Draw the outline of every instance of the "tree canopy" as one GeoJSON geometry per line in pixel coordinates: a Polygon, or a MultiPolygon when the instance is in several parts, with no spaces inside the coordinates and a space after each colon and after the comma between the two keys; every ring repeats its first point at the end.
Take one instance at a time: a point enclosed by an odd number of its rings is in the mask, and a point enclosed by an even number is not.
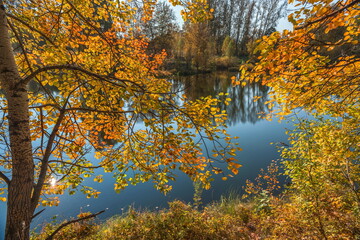
{"type": "MultiPolygon", "coordinates": [[[[295,5],[301,8],[288,16],[288,20],[293,23],[293,31],[285,30],[281,33],[275,32],[269,36],[265,36],[259,41],[255,51],[259,53],[256,63],[250,62],[241,68],[241,80],[260,81],[272,88],[273,101],[281,105],[280,113],[285,114],[298,107],[304,107],[309,110],[315,110],[319,113],[332,114],[338,116],[358,112],[359,106],[359,57],[359,11],[356,7],[360,1],[297,1],[295,5]],[[334,37],[337,33],[339,37],[334,37]]],[[[240,80],[235,83],[240,85],[240,80]]]]}
{"type": "MultiPolygon", "coordinates": [[[[114,173],[115,190],[119,191],[130,185],[151,180],[156,188],[164,192],[171,190],[171,182],[180,170],[209,189],[212,173],[228,176],[226,172],[212,165],[215,160],[225,162],[230,173],[237,175],[240,165],[234,157],[237,148],[225,130],[226,113],[219,110],[220,98],[226,103],[231,100],[226,95],[190,100],[171,89],[171,83],[158,77],[158,69],[167,54],[162,52],[148,56],[146,50],[148,43],[137,35],[137,20],[145,23],[151,19],[156,2],[151,0],[141,2],[141,12],[131,1],[77,0],[0,0],[0,82],[1,86],[0,167],[1,200],[7,200],[6,239],[29,239],[30,224],[39,205],[57,205],[56,194],[80,190],[89,197],[96,196],[100,193],[82,184],[85,177],[94,177],[95,181],[102,182],[102,175],[93,176],[95,168],[114,173]],[[200,146],[211,140],[218,151],[202,156],[200,146]],[[144,128],[139,130],[135,124],[143,121],[144,128]],[[98,159],[92,161],[87,156],[91,153],[98,159]]],[[[222,1],[223,7],[212,6],[201,0],[186,2],[171,0],[172,5],[184,5],[183,17],[191,22],[211,20],[211,13],[229,12],[229,18],[222,19],[225,27],[215,40],[221,43],[228,34],[236,43],[249,41],[250,31],[263,37],[255,43],[254,56],[240,68],[241,78],[233,80],[235,85],[245,85],[249,82],[260,82],[270,87],[270,99],[267,104],[281,119],[301,108],[316,120],[300,120],[297,128],[290,133],[290,146],[282,147],[283,165],[292,182],[288,190],[288,202],[268,209],[272,217],[265,220],[274,225],[271,234],[276,237],[304,237],[321,236],[324,240],[358,236],[359,190],[359,151],[360,95],[359,26],[360,0],[290,0],[298,9],[288,17],[294,29],[271,33],[274,22],[281,16],[284,1],[241,1],[235,14],[234,1],[222,1]],[[241,25],[233,29],[227,20],[235,18],[241,25]],[[258,28],[252,24],[254,16],[262,22],[258,28]]],[[[216,30],[215,21],[189,24],[193,37],[201,48],[192,59],[199,65],[208,63],[202,58],[212,46],[198,41],[198,33],[216,30]]]]}
{"type": "Polygon", "coordinates": [[[241,78],[234,81],[236,85],[255,81],[271,87],[270,94],[271,100],[267,103],[281,119],[289,115],[295,116],[296,120],[295,130],[289,131],[290,146],[281,146],[282,161],[285,172],[291,182],[287,190],[286,203],[274,205],[272,215],[274,228],[270,234],[276,238],[309,238],[318,237],[322,239],[350,239],[358,237],[359,202],[359,164],[360,84],[359,19],[360,9],[358,0],[334,1],[321,0],[311,1],[291,1],[298,9],[287,17],[293,24],[293,30],[285,30],[281,33],[277,32],[258,40],[255,57],[241,67],[241,78]],[[310,119],[299,118],[295,113],[301,110],[308,114],[310,119]]]}
{"type": "MultiPolygon", "coordinates": [[[[170,82],[157,77],[157,69],[166,55],[161,52],[150,57],[146,54],[147,43],[133,35],[132,25],[136,11],[129,2],[95,0],[89,1],[23,0],[19,1],[0,1],[0,68],[2,124],[0,131],[1,135],[0,180],[3,187],[1,193],[7,192],[7,210],[6,239],[28,239],[31,221],[39,204],[46,205],[56,205],[58,201],[56,195],[68,190],[70,194],[79,189],[89,197],[96,196],[100,193],[82,183],[85,177],[94,176],[94,181],[102,182],[102,175],[93,176],[95,168],[102,168],[107,172],[114,172],[115,190],[120,191],[130,184],[152,181],[157,189],[167,193],[171,188],[169,181],[176,179],[176,170],[184,171],[192,180],[202,182],[206,188],[210,188],[210,177],[212,173],[222,173],[220,169],[213,167],[212,162],[216,160],[209,152],[207,156],[201,156],[201,144],[208,139],[218,146],[217,159],[227,163],[229,170],[236,174],[239,165],[232,156],[236,150],[225,130],[226,112],[220,112],[218,106],[219,100],[208,97],[193,101],[183,98],[180,93],[172,92],[170,82]],[[140,120],[145,125],[145,129],[137,129],[136,124],[140,120]],[[89,160],[89,153],[94,154],[98,161],[89,160]],[[225,138],[224,144],[219,146],[220,138],[225,138]]],[[[200,1],[186,5],[183,15],[189,19],[206,19],[209,15],[208,8],[200,1]]],[[[149,20],[155,1],[143,1],[143,21],[149,20]]]]}

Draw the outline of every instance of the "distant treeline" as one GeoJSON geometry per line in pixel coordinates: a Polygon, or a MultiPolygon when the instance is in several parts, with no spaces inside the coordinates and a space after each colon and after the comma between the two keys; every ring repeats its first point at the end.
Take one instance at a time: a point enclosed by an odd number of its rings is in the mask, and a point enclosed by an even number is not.
{"type": "Polygon", "coordinates": [[[204,71],[208,71],[212,69],[226,69],[239,66],[240,59],[246,59],[253,51],[255,40],[274,31],[278,21],[285,13],[287,4],[287,0],[209,0],[209,5],[213,12],[213,19],[204,22],[194,23],[187,21],[180,27],[175,15],[173,8],[168,3],[162,2],[157,3],[154,8],[153,17],[150,21],[145,22],[142,18],[144,11],[141,6],[141,3],[134,1],[133,3],[138,10],[137,14],[138,18],[133,24],[133,28],[138,36],[144,36],[149,39],[149,45],[148,49],[149,53],[157,53],[164,50],[168,53],[167,69],[172,69],[179,72],[204,71]]]}

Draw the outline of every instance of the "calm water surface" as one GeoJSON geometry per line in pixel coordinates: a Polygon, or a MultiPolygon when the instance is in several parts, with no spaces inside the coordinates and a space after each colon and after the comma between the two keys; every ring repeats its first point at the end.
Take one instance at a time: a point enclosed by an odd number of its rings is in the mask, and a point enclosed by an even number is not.
{"type": "MultiPolygon", "coordinates": [[[[230,77],[236,73],[219,73],[182,77],[174,81],[174,90],[183,89],[188,98],[193,99],[203,96],[214,96],[221,92],[227,92],[232,100],[230,104],[222,106],[228,113],[228,133],[239,137],[238,141],[243,151],[237,153],[237,157],[243,166],[239,171],[238,175],[225,181],[221,181],[221,176],[216,176],[211,189],[203,192],[202,197],[203,203],[219,200],[221,196],[234,192],[240,193],[246,179],[254,179],[261,168],[266,168],[271,161],[279,158],[279,154],[274,145],[270,145],[271,142],[288,142],[285,133],[285,128],[292,126],[274,120],[270,122],[258,117],[268,111],[264,103],[267,99],[268,88],[260,85],[254,85],[243,87],[232,87],[230,77]],[[258,102],[252,101],[254,96],[263,96],[258,102]]],[[[136,186],[130,186],[119,194],[114,193],[113,186],[112,174],[103,173],[100,169],[98,173],[104,175],[104,183],[96,183],[89,179],[85,182],[101,192],[98,199],[88,199],[80,193],[70,196],[66,195],[60,196],[60,203],[58,207],[49,207],[33,221],[33,228],[49,220],[56,215],[58,219],[74,217],[81,212],[87,211],[96,212],[106,209],[107,211],[98,217],[105,219],[114,215],[121,214],[131,205],[138,209],[149,209],[154,210],[167,207],[167,202],[177,199],[187,202],[192,202],[194,192],[192,182],[187,176],[179,174],[177,181],[173,183],[173,190],[165,196],[153,188],[151,183],[140,184],[136,186]]],[[[0,232],[4,231],[6,203],[0,202],[0,232]]],[[[137,127],[141,128],[143,124],[139,123],[137,127]]]]}

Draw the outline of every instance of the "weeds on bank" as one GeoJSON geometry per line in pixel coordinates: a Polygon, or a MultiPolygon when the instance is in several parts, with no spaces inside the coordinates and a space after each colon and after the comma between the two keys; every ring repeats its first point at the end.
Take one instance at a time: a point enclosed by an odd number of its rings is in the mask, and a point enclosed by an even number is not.
{"type": "MultiPolygon", "coordinates": [[[[280,194],[274,194],[279,190],[276,177],[278,168],[274,161],[266,171],[261,171],[259,175],[254,182],[247,182],[245,193],[242,198],[238,195],[233,194],[203,208],[199,209],[199,192],[196,197],[195,205],[190,205],[179,201],[169,202],[169,208],[157,211],[148,211],[140,212],[130,208],[128,212],[120,216],[115,216],[101,224],[96,224],[93,219],[67,226],[54,239],[61,240],[79,239],[90,240],[149,240],[233,240],[274,239],[278,240],[287,239],[331,239],[335,240],[346,239],[360,239],[360,225],[359,210],[350,202],[341,199],[341,195],[325,195],[315,201],[311,199],[306,199],[307,195],[301,194],[298,189],[291,186],[286,189],[280,194]],[[317,204],[321,203],[320,208],[317,204]]],[[[51,222],[43,227],[41,234],[33,234],[32,240],[42,240],[58,227],[51,222]]]]}

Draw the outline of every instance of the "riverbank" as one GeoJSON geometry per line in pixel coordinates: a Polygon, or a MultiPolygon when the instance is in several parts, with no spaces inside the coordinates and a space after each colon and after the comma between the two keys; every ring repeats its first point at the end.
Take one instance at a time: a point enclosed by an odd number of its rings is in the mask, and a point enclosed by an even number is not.
{"type": "MultiPolygon", "coordinates": [[[[279,239],[326,239],[349,239],[359,239],[359,224],[356,214],[346,209],[330,205],[322,209],[318,209],[321,214],[321,225],[319,225],[319,216],[313,215],[305,216],[297,202],[295,192],[288,192],[277,197],[264,190],[254,197],[245,201],[239,197],[222,197],[220,201],[208,205],[200,210],[195,206],[178,201],[171,202],[168,209],[141,212],[131,209],[126,213],[119,216],[115,216],[102,223],[91,220],[73,223],[62,229],[54,239],[63,240],[81,239],[86,240],[123,240],[127,239],[150,240],[206,240],[279,239]]],[[[32,240],[43,240],[60,225],[47,224],[40,235],[33,235],[32,240]]],[[[79,217],[83,217],[90,213],[82,213],[79,217]]]]}
{"type": "MultiPolygon", "coordinates": [[[[176,201],[169,203],[169,208],[164,210],[139,212],[131,209],[126,213],[120,216],[114,216],[105,222],[100,224],[92,220],[84,221],[80,223],[75,223],[66,227],[56,235],[56,239],[60,240],[79,239],[84,239],[88,240],[93,239],[137,239],[178,240],[182,239],[186,240],[219,239],[247,239],[252,236],[255,236],[257,221],[252,213],[253,206],[249,203],[242,203],[239,198],[234,199],[224,198],[221,201],[207,206],[200,210],[195,207],[180,201],[176,201]]],[[[32,237],[37,240],[44,239],[60,225],[47,224],[43,229],[42,234],[32,237]]],[[[87,215],[84,212],[81,217],[87,215]]]]}
{"type": "Polygon", "coordinates": [[[210,60],[209,63],[202,66],[195,66],[190,63],[183,58],[172,58],[165,61],[160,73],[161,76],[170,76],[168,75],[185,76],[208,73],[219,71],[226,71],[235,72],[239,71],[240,66],[243,60],[239,58],[235,57],[229,57],[223,56],[221,57],[216,57],[210,60]]]}

